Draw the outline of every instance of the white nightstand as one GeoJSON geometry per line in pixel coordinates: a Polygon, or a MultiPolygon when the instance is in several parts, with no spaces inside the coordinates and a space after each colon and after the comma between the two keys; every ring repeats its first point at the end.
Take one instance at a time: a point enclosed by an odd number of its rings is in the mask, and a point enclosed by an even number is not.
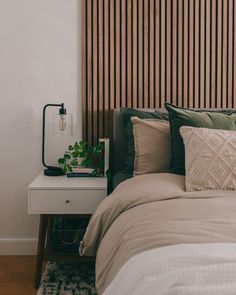
{"type": "MultiPolygon", "coordinates": [[[[107,178],[99,177],[91,177],[69,178],[65,176],[51,177],[45,176],[41,172],[28,187],[28,214],[40,214],[40,222],[38,242],[37,258],[35,278],[35,287],[38,288],[41,277],[43,261],[50,260],[56,260],[70,258],[71,260],[71,255],[67,257],[64,255],[54,255],[53,251],[47,247],[47,235],[50,223],[50,220],[56,216],[76,216],[78,218],[87,218],[89,219],[96,209],[98,205],[107,195],[107,178]]],[[[86,257],[80,257],[78,253],[76,259],[86,260],[86,257]]]]}

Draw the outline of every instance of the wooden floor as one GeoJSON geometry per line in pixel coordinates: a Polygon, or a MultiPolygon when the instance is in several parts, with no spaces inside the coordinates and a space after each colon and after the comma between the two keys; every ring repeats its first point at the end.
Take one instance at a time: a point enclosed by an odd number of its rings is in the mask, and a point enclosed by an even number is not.
{"type": "Polygon", "coordinates": [[[0,295],[35,295],[36,292],[33,286],[34,279],[35,265],[35,256],[0,256],[0,295]]]}

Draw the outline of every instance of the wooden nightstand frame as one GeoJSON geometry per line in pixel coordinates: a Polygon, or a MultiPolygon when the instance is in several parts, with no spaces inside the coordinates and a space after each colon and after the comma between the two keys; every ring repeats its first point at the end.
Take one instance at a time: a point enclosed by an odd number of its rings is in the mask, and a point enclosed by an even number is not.
{"type": "Polygon", "coordinates": [[[72,214],[41,214],[40,217],[39,234],[38,239],[37,256],[36,263],[35,280],[34,285],[36,289],[39,287],[40,282],[42,274],[43,264],[46,261],[50,261],[50,260],[54,261],[61,260],[86,261],[94,261],[96,257],[90,257],[80,256],[79,253],[77,255],[73,254],[54,253],[53,250],[47,242],[47,239],[49,230],[50,222],[56,217],[74,218],[75,217],[78,219],[90,219],[91,215],[92,214],[80,214],[76,215],[72,214]]]}

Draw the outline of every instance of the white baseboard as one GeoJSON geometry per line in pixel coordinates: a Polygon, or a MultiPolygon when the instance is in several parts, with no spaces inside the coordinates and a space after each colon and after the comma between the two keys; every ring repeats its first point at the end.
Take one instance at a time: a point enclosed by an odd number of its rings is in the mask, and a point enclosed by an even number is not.
{"type": "Polygon", "coordinates": [[[37,239],[0,239],[0,255],[36,255],[37,243],[37,239]]]}

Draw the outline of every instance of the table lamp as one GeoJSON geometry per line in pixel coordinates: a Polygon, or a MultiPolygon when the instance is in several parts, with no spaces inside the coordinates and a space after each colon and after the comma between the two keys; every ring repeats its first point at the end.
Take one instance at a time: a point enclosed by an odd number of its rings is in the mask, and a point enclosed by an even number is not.
{"type": "Polygon", "coordinates": [[[48,107],[55,107],[59,108],[59,113],[54,115],[53,122],[53,135],[56,136],[63,137],[72,136],[73,130],[72,116],[71,114],[67,114],[63,103],[60,104],[46,104],[43,109],[43,118],[42,139],[42,161],[43,165],[46,169],[44,171],[44,175],[51,176],[59,176],[64,175],[64,173],[60,167],[50,166],[46,164],[45,159],[45,133],[46,115],[46,111],[48,107]]]}

